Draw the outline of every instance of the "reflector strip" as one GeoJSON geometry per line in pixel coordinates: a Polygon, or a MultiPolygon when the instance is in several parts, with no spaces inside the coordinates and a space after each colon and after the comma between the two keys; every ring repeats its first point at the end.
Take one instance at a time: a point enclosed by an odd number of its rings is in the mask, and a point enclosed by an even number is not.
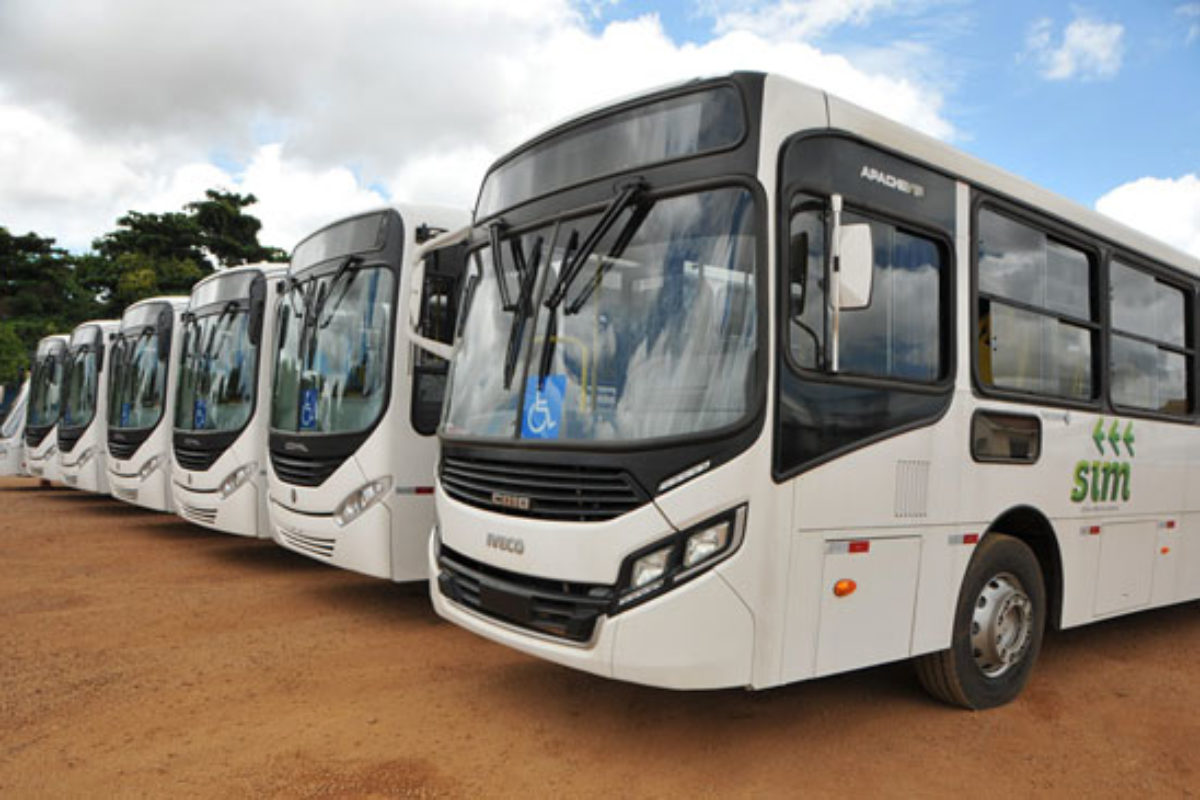
{"type": "Polygon", "coordinates": [[[413,487],[396,487],[395,492],[401,495],[432,495],[435,489],[431,486],[415,486],[413,487]]]}
{"type": "Polygon", "coordinates": [[[827,554],[861,554],[868,553],[870,549],[870,540],[845,540],[841,541],[833,541],[827,543],[827,554]]]}
{"type": "Polygon", "coordinates": [[[949,544],[954,545],[972,545],[977,544],[980,538],[980,534],[976,533],[968,533],[964,534],[951,534],[948,538],[949,544]]]}

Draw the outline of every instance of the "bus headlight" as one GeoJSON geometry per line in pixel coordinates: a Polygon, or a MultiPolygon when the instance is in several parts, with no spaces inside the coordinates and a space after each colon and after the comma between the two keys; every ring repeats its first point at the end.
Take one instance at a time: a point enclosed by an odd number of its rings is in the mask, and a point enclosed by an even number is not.
{"type": "Polygon", "coordinates": [[[335,522],[340,526],[344,526],[348,524],[387,495],[392,486],[392,478],[388,476],[370,482],[347,496],[337,508],[334,513],[335,522]]]}
{"type": "Polygon", "coordinates": [[[251,463],[243,465],[238,468],[223,480],[219,489],[222,499],[226,499],[234,493],[252,477],[258,468],[257,462],[251,462],[251,463]]]}
{"type": "Polygon", "coordinates": [[[90,460],[94,453],[94,447],[88,447],[82,451],[73,466],[76,468],[83,468],[90,460]]]}
{"type": "Polygon", "coordinates": [[[641,550],[627,558],[622,567],[618,587],[618,608],[623,609],[675,587],[695,577],[725,559],[737,549],[744,535],[748,506],[743,504],[641,550]]]}
{"type": "Polygon", "coordinates": [[[150,458],[140,469],[138,475],[141,480],[146,480],[157,468],[159,464],[159,456],[155,455],[150,458]]]}

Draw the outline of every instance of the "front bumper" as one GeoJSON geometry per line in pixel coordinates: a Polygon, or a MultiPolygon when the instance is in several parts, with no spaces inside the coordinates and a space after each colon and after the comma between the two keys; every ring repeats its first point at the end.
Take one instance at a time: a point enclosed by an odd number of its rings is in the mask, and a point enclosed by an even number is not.
{"type": "Polygon", "coordinates": [[[217,531],[247,537],[268,536],[267,532],[260,532],[258,523],[260,488],[251,481],[242,485],[228,497],[223,498],[219,491],[196,491],[172,482],[172,492],[177,514],[189,522],[217,531]]]}
{"type": "Polygon", "coordinates": [[[273,537],[281,546],[324,563],[379,578],[390,579],[392,575],[391,552],[391,522],[389,510],[383,502],[373,506],[344,527],[337,525],[332,516],[305,514],[290,509],[272,500],[269,509],[273,537]]]}
{"type": "Polygon", "coordinates": [[[162,512],[171,512],[173,508],[166,477],[162,469],[158,467],[144,480],[137,475],[127,476],[109,471],[110,492],[115,498],[131,504],[162,512]]]}
{"type": "Polygon", "coordinates": [[[721,575],[719,567],[657,598],[615,616],[599,616],[588,642],[577,644],[539,633],[485,614],[448,599],[439,588],[436,538],[431,537],[429,549],[430,589],[433,606],[440,616],[484,637],[529,654],[570,667],[619,680],[672,689],[705,689],[744,686],[751,684],[754,625],[750,611],[721,575]]]}

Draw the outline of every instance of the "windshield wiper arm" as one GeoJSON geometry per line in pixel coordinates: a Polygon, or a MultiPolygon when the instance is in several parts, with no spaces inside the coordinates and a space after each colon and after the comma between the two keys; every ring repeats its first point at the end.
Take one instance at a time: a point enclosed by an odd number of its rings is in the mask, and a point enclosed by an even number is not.
{"type": "Polygon", "coordinates": [[[489,237],[492,254],[492,262],[498,285],[502,310],[506,312],[513,312],[517,307],[511,297],[504,271],[501,242],[504,224],[498,221],[492,223],[489,227],[489,237]]]}
{"type": "MultiPolygon", "coordinates": [[[[551,307],[548,310],[544,340],[539,362],[538,377],[538,387],[540,391],[544,387],[545,381],[551,367],[557,336],[557,314],[555,308],[551,307]]],[[[564,252],[563,263],[569,262],[579,246],[579,235],[577,230],[573,230],[569,238],[564,252]]]]}
{"type": "Polygon", "coordinates": [[[600,259],[592,276],[581,289],[579,293],[564,309],[564,315],[571,316],[577,314],[584,306],[616,259],[620,258],[626,248],[648,215],[653,204],[652,202],[640,202],[618,235],[613,245],[605,256],[600,259]]]}
{"type": "Polygon", "coordinates": [[[563,270],[553,288],[545,300],[546,307],[553,310],[561,303],[580,273],[585,262],[615,223],[620,214],[644,191],[645,185],[638,180],[625,185],[604,211],[600,219],[588,234],[572,259],[564,264],[563,270]]]}
{"type": "Polygon", "coordinates": [[[519,296],[513,310],[513,319],[506,350],[504,369],[504,389],[510,388],[517,361],[525,324],[532,312],[532,296],[535,278],[542,255],[544,238],[539,236],[535,241],[529,264],[526,265],[523,251],[518,240],[513,238],[512,250],[521,280],[519,286],[519,296]]]}
{"type": "Polygon", "coordinates": [[[344,299],[358,272],[358,268],[364,260],[359,256],[353,255],[346,258],[340,265],[329,283],[327,292],[323,295],[316,308],[313,317],[317,322],[317,326],[322,329],[328,326],[332,320],[332,316],[344,299]],[[322,316],[331,296],[334,288],[349,273],[349,279],[343,285],[342,290],[333,304],[328,316],[322,321],[322,316]]]}

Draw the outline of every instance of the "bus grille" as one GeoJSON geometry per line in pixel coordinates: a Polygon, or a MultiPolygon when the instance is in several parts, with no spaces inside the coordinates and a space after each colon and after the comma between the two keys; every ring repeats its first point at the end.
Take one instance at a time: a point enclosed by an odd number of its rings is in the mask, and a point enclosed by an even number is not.
{"type": "Polygon", "coordinates": [[[299,457],[281,454],[273,451],[269,455],[278,478],[287,484],[310,487],[320,486],[347,459],[342,456],[327,458],[299,457]]]}
{"type": "Polygon", "coordinates": [[[577,642],[588,642],[591,638],[598,618],[609,611],[614,593],[612,587],[600,584],[569,583],[531,577],[490,567],[441,546],[438,555],[439,574],[437,578],[439,590],[445,597],[480,614],[551,636],[577,642]]]}
{"type": "Polygon", "coordinates": [[[516,516],[587,522],[608,520],[622,515],[646,503],[648,499],[626,473],[618,468],[565,464],[544,465],[447,456],[441,462],[440,476],[443,487],[450,497],[470,505],[516,516]]]}
{"type": "Polygon", "coordinates": [[[304,534],[297,530],[279,525],[276,529],[281,543],[295,550],[314,556],[331,559],[335,552],[336,540],[329,538],[320,537],[304,534]]]}
{"type": "Polygon", "coordinates": [[[129,489],[121,487],[113,487],[113,495],[119,499],[129,503],[137,503],[139,494],[138,489],[129,489]]]}
{"type": "Polygon", "coordinates": [[[108,449],[110,454],[114,459],[121,460],[126,460],[132,457],[140,446],[140,442],[129,443],[119,442],[110,439],[108,443],[108,449]]]}
{"type": "Polygon", "coordinates": [[[218,511],[214,508],[203,508],[194,506],[187,504],[180,504],[179,511],[181,516],[190,521],[209,526],[214,525],[216,520],[218,511]]]}
{"type": "Polygon", "coordinates": [[[185,447],[175,444],[174,449],[176,459],[180,466],[188,471],[201,472],[207,471],[223,453],[220,449],[209,450],[185,447]]]}

